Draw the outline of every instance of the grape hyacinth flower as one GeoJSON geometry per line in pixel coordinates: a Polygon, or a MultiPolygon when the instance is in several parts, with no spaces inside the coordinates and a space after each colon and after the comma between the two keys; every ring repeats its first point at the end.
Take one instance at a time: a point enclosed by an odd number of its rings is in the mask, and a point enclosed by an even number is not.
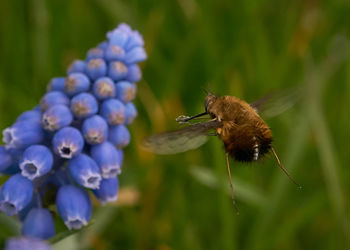
{"type": "MultiPolygon", "coordinates": [[[[86,68],[86,62],[82,60],[76,60],[68,67],[67,72],[67,74],[76,73],[84,73],[86,68]]],[[[63,81],[63,85],[64,87],[64,83],[63,81]]],[[[64,88],[63,86],[62,91],[64,88]]]]}
{"type": "Polygon", "coordinates": [[[103,143],[92,147],[91,151],[91,155],[92,157],[98,165],[100,167],[103,178],[109,178],[116,177],[121,171],[121,167],[122,161],[121,157],[112,143],[108,142],[103,143]]]}
{"type": "Polygon", "coordinates": [[[105,119],[98,115],[95,115],[91,117],[86,119],[83,123],[82,128],[83,135],[87,143],[92,144],[99,144],[103,142],[107,139],[108,135],[108,125],[105,119]]]}
{"type": "Polygon", "coordinates": [[[130,102],[125,104],[125,125],[130,125],[134,120],[137,116],[137,110],[135,106],[132,102],[130,102]]]}
{"type": "Polygon", "coordinates": [[[97,99],[102,100],[115,97],[115,85],[113,81],[110,78],[106,77],[102,77],[98,79],[97,79],[94,84],[93,87],[93,92],[97,99]]]}
{"type": "Polygon", "coordinates": [[[67,76],[52,78],[48,84],[47,91],[40,100],[40,105],[19,115],[13,124],[2,131],[4,145],[0,147],[0,175],[9,175],[0,188],[0,210],[9,216],[17,215],[22,223],[22,237],[8,240],[5,247],[6,250],[19,249],[28,249],[45,250],[50,248],[43,240],[48,239],[55,235],[54,214],[50,212],[55,205],[59,215],[69,230],[78,229],[88,224],[92,214],[92,204],[87,190],[91,189],[94,196],[103,204],[115,201],[118,196],[119,183],[118,178],[122,168],[124,156],[123,149],[130,143],[130,134],[127,126],[131,124],[137,115],[137,109],[131,101],[136,97],[137,82],[141,80],[142,73],[138,63],[147,59],[143,39],[139,32],[133,30],[126,24],[120,24],[117,28],[107,33],[106,40],[89,50],[84,60],[74,60],[67,70],[67,76]]]}
{"type": "Polygon", "coordinates": [[[80,93],[72,98],[71,103],[71,109],[73,113],[76,118],[86,118],[97,113],[98,109],[98,104],[95,97],[91,94],[87,93],[80,93]]]}
{"type": "Polygon", "coordinates": [[[135,97],[136,93],[136,85],[126,81],[121,81],[116,84],[116,96],[117,98],[125,103],[132,101],[135,97]]]}
{"type": "Polygon", "coordinates": [[[66,79],[64,85],[64,90],[67,95],[72,96],[79,93],[84,92],[89,90],[90,85],[90,81],[88,77],[85,74],[81,73],[71,73],[66,79]]]}
{"type": "Polygon", "coordinates": [[[48,92],[53,91],[59,91],[64,92],[65,78],[66,77],[55,77],[54,79],[53,77],[47,86],[47,90],[48,92]]]}
{"type": "Polygon", "coordinates": [[[46,130],[51,131],[55,131],[60,129],[71,124],[73,120],[73,116],[71,111],[67,106],[63,105],[54,105],[45,112],[42,116],[42,127],[46,130]]]}
{"type": "Polygon", "coordinates": [[[109,77],[116,81],[117,81],[121,80],[127,76],[128,69],[126,65],[122,62],[120,61],[113,61],[109,63],[108,73],[109,77]]]}
{"type": "Polygon", "coordinates": [[[93,59],[89,60],[86,66],[86,72],[89,77],[93,80],[96,80],[97,78],[105,76],[107,71],[107,65],[105,61],[101,58],[95,58],[97,59],[93,59]]]}
{"type": "Polygon", "coordinates": [[[27,205],[29,204],[32,198],[33,194],[33,184],[31,181],[19,174],[17,174],[12,176],[5,182],[1,188],[0,193],[0,210],[7,214],[9,216],[15,215],[20,211],[27,205]]]}
{"type": "Polygon", "coordinates": [[[28,179],[32,180],[43,175],[48,173],[51,170],[53,162],[53,157],[51,152],[47,147],[40,145],[32,145],[25,150],[19,165],[20,165],[21,173],[23,176],[28,178],[28,179]]]}
{"type": "Polygon", "coordinates": [[[79,155],[71,159],[68,164],[68,168],[71,175],[76,182],[82,186],[91,189],[98,189],[100,184],[101,178],[100,169],[94,160],[92,159],[88,156],[84,154],[79,154],[79,155]]]}
{"type": "Polygon", "coordinates": [[[73,156],[77,155],[82,151],[84,144],[84,140],[79,130],[75,128],[71,127],[65,127],[61,129],[54,135],[52,142],[54,152],[63,158],[68,159],[72,158],[73,156]]]}
{"type": "Polygon", "coordinates": [[[51,246],[46,243],[46,242],[36,238],[28,237],[19,237],[15,238],[10,238],[6,243],[4,250],[52,250],[51,246]]]}
{"type": "Polygon", "coordinates": [[[34,237],[32,238],[48,239],[55,235],[55,227],[53,218],[49,210],[42,208],[34,208],[30,210],[30,212],[26,215],[22,228],[22,235],[27,236],[34,237]]]}
{"type": "Polygon", "coordinates": [[[89,197],[87,192],[80,188],[76,187],[72,185],[65,185],[60,188],[57,194],[56,203],[58,212],[66,225],[70,229],[79,229],[83,226],[87,225],[87,224],[91,217],[92,205],[89,197]]]}
{"type": "Polygon", "coordinates": [[[102,103],[100,112],[101,116],[105,118],[110,126],[111,125],[123,124],[125,119],[125,108],[123,103],[117,99],[108,99],[102,103]]]}
{"type": "Polygon", "coordinates": [[[109,202],[113,202],[113,201],[117,200],[117,199],[119,184],[118,180],[115,176],[115,178],[111,178],[103,179],[101,183],[100,188],[97,190],[93,190],[94,195],[97,197],[97,198],[103,205],[109,202]]]}
{"type": "Polygon", "coordinates": [[[39,123],[34,120],[24,120],[17,122],[10,127],[5,129],[3,132],[3,141],[6,143],[5,148],[11,148],[20,149],[25,148],[33,144],[39,144],[43,141],[44,137],[43,129],[39,123]]]}
{"type": "Polygon", "coordinates": [[[130,141],[130,134],[126,126],[122,125],[116,125],[118,126],[114,126],[110,127],[109,132],[108,140],[117,148],[122,148],[128,145],[130,141]]]}
{"type": "Polygon", "coordinates": [[[40,106],[42,111],[45,111],[51,107],[57,105],[61,104],[64,105],[69,105],[70,100],[69,99],[65,94],[59,91],[51,91],[53,92],[49,92],[43,96],[43,97],[40,101],[40,106]]]}

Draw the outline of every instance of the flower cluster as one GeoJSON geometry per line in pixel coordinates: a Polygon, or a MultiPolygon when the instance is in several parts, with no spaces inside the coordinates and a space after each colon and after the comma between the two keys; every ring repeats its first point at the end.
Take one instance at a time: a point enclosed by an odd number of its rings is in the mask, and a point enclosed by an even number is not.
{"type": "Polygon", "coordinates": [[[76,60],[69,66],[66,77],[53,78],[48,85],[46,94],[42,97],[38,106],[21,114],[12,125],[3,131],[4,146],[0,146],[0,174],[11,175],[0,189],[0,210],[9,216],[18,215],[22,223],[22,236],[47,239],[55,235],[55,227],[52,214],[47,207],[55,203],[59,215],[69,229],[78,229],[87,224],[91,217],[92,206],[88,191],[92,192],[102,204],[117,200],[118,182],[117,176],[121,173],[123,158],[123,148],[129,144],[130,135],[126,126],[132,123],[138,113],[132,101],[136,93],[136,82],[141,79],[141,71],[137,63],[145,60],[147,56],[143,47],[144,43],[142,36],[125,24],[121,24],[115,29],[107,33],[107,39],[95,48],[89,50],[85,60],[76,60]]]}

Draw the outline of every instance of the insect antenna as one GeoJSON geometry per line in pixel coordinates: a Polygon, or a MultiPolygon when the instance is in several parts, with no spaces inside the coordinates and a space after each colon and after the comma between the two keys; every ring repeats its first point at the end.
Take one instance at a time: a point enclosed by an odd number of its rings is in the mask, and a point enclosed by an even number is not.
{"type": "Polygon", "coordinates": [[[231,191],[232,202],[235,209],[236,210],[236,214],[240,214],[239,213],[236,203],[234,196],[233,186],[232,184],[231,175],[229,163],[229,156],[227,152],[226,155],[226,160],[227,168],[229,179],[231,191]]]}
{"type": "Polygon", "coordinates": [[[288,177],[298,188],[302,188],[302,186],[297,183],[291,176],[288,172],[282,165],[273,147],[271,147],[271,149],[277,161],[278,165],[281,169],[288,177]]]}

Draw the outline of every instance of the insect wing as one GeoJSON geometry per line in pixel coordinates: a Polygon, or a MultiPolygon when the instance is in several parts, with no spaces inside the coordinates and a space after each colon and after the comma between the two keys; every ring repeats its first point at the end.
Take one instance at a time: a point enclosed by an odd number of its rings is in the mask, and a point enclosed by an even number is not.
{"type": "Polygon", "coordinates": [[[197,148],[202,145],[207,141],[207,135],[209,130],[217,128],[221,126],[221,122],[216,121],[211,121],[196,123],[187,127],[173,131],[156,134],[145,139],[142,146],[146,150],[158,154],[174,154],[183,152],[197,148]]]}
{"type": "Polygon", "coordinates": [[[269,94],[261,98],[250,104],[253,108],[257,110],[260,115],[265,118],[270,118],[279,115],[287,110],[293,106],[301,99],[303,92],[301,86],[295,86],[278,92],[269,94]]]}

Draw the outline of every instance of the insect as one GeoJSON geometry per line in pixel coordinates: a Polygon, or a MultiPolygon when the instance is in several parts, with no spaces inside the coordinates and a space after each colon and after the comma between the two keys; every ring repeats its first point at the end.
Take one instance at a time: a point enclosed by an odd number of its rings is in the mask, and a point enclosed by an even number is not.
{"type": "MultiPolygon", "coordinates": [[[[272,145],[272,134],[270,129],[266,123],[260,116],[258,112],[263,110],[264,104],[278,100],[284,99],[287,103],[297,95],[291,91],[287,93],[279,94],[277,98],[273,95],[264,97],[251,104],[234,96],[217,96],[208,92],[205,101],[205,112],[192,116],[180,116],[175,120],[181,124],[187,124],[191,121],[202,119],[205,115],[209,116],[208,121],[193,123],[186,127],[173,131],[156,134],[145,139],[143,146],[146,150],[160,154],[173,154],[182,152],[197,148],[206,142],[208,135],[214,135],[220,138],[224,145],[226,156],[226,162],[231,191],[232,201],[237,212],[238,212],[234,196],[229,161],[229,156],[239,162],[253,162],[262,159],[267,153],[272,152],[277,161],[278,165],[294,184],[300,187],[293,179],[288,172],[282,165],[272,145]],[[214,130],[214,134],[209,132],[214,130]]],[[[286,104],[284,108],[288,108],[286,104]]]]}

